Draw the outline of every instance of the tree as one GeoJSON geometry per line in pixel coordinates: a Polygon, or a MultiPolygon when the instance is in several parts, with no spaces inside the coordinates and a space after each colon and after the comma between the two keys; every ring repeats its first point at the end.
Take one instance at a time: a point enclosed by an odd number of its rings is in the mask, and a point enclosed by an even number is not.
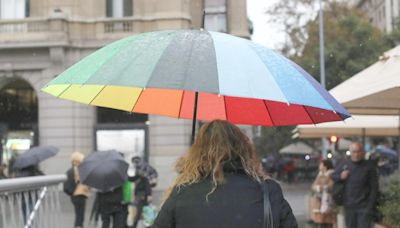
{"type": "MultiPolygon", "coordinates": [[[[334,1],[325,1],[324,13],[325,57],[326,83],[327,89],[330,89],[377,61],[382,53],[391,47],[400,40],[396,35],[386,36],[376,28],[372,26],[365,15],[360,11],[354,8],[349,7],[346,3],[334,1]]],[[[273,16],[272,22],[282,24],[287,37],[285,43],[280,51],[285,55],[297,63],[318,80],[320,76],[319,47],[319,37],[318,2],[315,0],[282,0],[277,3],[267,12],[273,16]],[[310,12],[316,12],[311,15],[310,12]]],[[[286,127],[276,128],[263,128],[261,137],[256,140],[256,148],[262,153],[277,151],[284,146],[291,143],[291,130],[294,128],[286,127]]]]}
{"type": "MultiPolygon", "coordinates": [[[[384,37],[383,33],[371,25],[367,18],[359,10],[349,7],[343,3],[332,2],[328,4],[324,10],[325,59],[326,81],[327,89],[330,89],[359,72],[378,60],[380,55],[386,50],[390,48],[390,46],[384,37]]],[[[307,37],[303,50],[290,57],[318,80],[320,72],[319,55],[319,22],[316,18],[308,22],[306,26],[307,37]]]]}

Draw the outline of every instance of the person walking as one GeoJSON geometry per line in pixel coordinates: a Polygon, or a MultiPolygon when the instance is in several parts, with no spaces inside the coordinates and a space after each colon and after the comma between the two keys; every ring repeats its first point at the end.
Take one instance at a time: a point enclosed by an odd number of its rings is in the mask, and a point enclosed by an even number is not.
{"type": "Polygon", "coordinates": [[[154,188],[157,184],[158,173],[156,169],[154,168],[140,157],[138,156],[136,156],[131,159],[131,160],[134,167],[136,173],[141,173],[141,175],[146,177],[150,183],[151,187],[154,188]]]}
{"type": "Polygon", "coordinates": [[[75,217],[74,224],[75,228],[82,228],[84,223],[86,203],[86,201],[89,196],[89,191],[90,193],[89,187],[81,183],[80,184],[80,179],[79,172],[77,166],[83,161],[84,157],[83,153],[77,152],[73,152],[71,155],[71,159],[72,167],[67,172],[67,177],[69,176],[73,178],[72,180],[74,184],[74,190],[73,190],[70,198],[72,203],[74,207],[75,217]]]}
{"type": "Polygon", "coordinates": [[[129,181],[131,181],[135,183],[134,196],[134,204],[136,208],[136,212],[134,220],[133,228],[136,228],[141,217],[143,211],[143,207],[149,204],[152,200],[152,194],[151,185],[148,179],[142,171],[143,170],[138,170],[135,176],[133,177],[129,177],[129,181]]]}
{"type": "Polygon", "coordinates": [[[333,227],[333,224],[336,224],[336,208],[332,198],[331,193],[333,185],[333,181],[331,176],[334,171],[332,161],[327,159],[321,161],[319,165],[319,172],[317,176],[312,185],[313,199],[314,204],[311,213],[311,218],[313,222],[320,225],[319,227],[333,227]]]}
{"type": "MultiPolygon", "coordinates": [[[[33,190],[32,194],[27,194],[29,195],[22,194],[21,199],[22,215],[23,213],[24,224],[27,225],[29,218],[30,215],[34,209],[34,204],[37,203],[33,200],[38,198],[38,190],[33,190]]],[[[14,169],[13,178],[32,177],[45,175],[40,169],[38,164],[34,165],[33,165],[19,169],[14,169]]]]}
{"type": "Polygon", "coordinates": [[[124,187],[120,186],[110,191],[104,192],[98,192],[97,196],[98,198],[98,205],[100,214],[102,221],[102,228],[109,228],[111,223],[112,218],[112,228],[121,228],[125,227],[124,217],[123,198],[123,188],[124,187]]]}
{"type": "Polygon", "coordinates": [[[6,173],[7,167],[7,165],[5,164],[0,164],[0,180],[2,179],[6,179],[7,177],[6,173]]]}
{"type": "Polygon", "coordinates": [[[188,227],[195,228],[228,228],[232,227],[239,228],[262,228],[264,222],[272,224],[276,228],[283,227],[288,228],[297,227],[297,223],[290,206],[284,198],[279,184],[266,175],[252,145],[246,135],[236,126],[226,121],[215,120],[205,124],[201,127],[194,143],[187,153],[179,159],[175,167],[178,174],[173,184],[166,192],[166,198],[152,228],[184,228],[188,227]],[[267,185],[265,193],[268,197],[264,198],[263,186],[267,185]],[[269,204],[263,201],[269,197],[269,204]],[[271,208],[264,214],[264,208],[271,208]]]}
{"type": "Polygon", "coordinates": [[[356,142],[350,145],[350,153],[351,151],[350,160],[345,161],[335,169],[335,171],[332,175],[332,179],[336,182],[344,183],[344,193],[343,204],[345,212],[345,219],[346,227],[357,228],[367,228],[372,227],[372,220],[377,198],[378,190],[378,174],[376,166],[373,162],[364,159],[364,153],[362,145],[356,142]]]}

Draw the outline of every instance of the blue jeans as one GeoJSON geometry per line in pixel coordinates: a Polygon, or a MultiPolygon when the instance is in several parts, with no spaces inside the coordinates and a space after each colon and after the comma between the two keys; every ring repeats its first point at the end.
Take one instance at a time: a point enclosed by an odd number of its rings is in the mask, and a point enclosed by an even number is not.
{"type": "Polygon", "coordinates": [[[349,228],[371,228],[372,226],[372,215],[371,211],[366,208],[345,208],[345,219],[346,227],[349,228]]]}

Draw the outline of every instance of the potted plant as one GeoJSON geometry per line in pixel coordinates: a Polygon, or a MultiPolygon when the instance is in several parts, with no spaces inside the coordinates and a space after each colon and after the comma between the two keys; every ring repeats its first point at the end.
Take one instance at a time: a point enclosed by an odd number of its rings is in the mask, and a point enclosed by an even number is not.
{"type": "Polygon", "coordinates": [[[378,210],[382,216],[382,222],[384,227],[392,228],[396,228],[400,227],[400,187],[400,171],[386,178],[381,180],[381,199],[379,203],[378,210]]]}

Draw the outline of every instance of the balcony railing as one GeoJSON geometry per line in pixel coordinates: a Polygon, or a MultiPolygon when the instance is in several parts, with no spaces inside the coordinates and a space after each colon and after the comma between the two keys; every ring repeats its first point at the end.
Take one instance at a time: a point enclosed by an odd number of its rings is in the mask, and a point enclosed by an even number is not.
{"type": "Polygon", "coordinates": [[[0,33],[23,33],[40,32],[49,31],[49,23],[47,23],[47,20],[39,19],[25,19],[23,20],[14,20],[0,21],[0,33]]]}
{"type": "Polygon", "coordinates": [[[62,42],[69,43],[76,41],[89,40],[94,40],[98,41],[105,40],[107,41],[122,38],[130,34],[145,32],[151,30],[156,30],[160,29],[160,22],[166,28],[189,28],[190,22],[190,17],[181,16],[179,17],[165,17],[145,18],[135,17],[113,18],[83,19],[68,19],[64,17],[57,16],[48,18],[29,18],[8,20],[0,20],[0,45],[3,44],[27,42],[45,42],[50,44],[52,41],[58,43],[62,42]]]}
{"type": "Polygon", "coordinates": [[[59,184],[66,180],[66,175],[47,175],[49,176],[44,176],[20,178],[0,180],[0,227],[23,227],[27,228],[34,227],[57,227],[59,219],[61,215],[61,210],[59,194],[60,191],[59,184]]]}

